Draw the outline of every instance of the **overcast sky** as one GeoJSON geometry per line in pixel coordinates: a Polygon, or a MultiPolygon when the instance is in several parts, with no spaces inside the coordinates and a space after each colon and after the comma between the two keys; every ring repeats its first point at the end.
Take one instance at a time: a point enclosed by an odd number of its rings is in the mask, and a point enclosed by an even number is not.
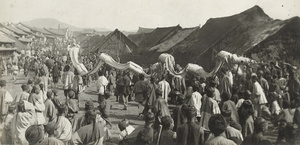
{"type": "Polygon", "coordinates": [[[107,28],[111,30],[118,28],[122,30],[137,30],[139,26],[152,28],[156,27],[173,26],[179,24],[183,27],[189,27],[198,26],[199,24],[204,25],[209,18],[228,16],[239,13],[256,5],[260,6],[264,10],[266,14],[275,19],[286,19],[295,16],[300,16],[300,0],[0,0],[0,22],[13,22],[28,21],[37,18],[54,18],[63,22],[79,27],[100,27],[107,28]]]}

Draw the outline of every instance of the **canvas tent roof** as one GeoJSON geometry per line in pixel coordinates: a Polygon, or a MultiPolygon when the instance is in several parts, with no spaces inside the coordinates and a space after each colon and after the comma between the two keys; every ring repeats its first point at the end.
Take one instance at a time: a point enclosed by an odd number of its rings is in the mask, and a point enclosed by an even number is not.
{"type": "Polygon", "coordinates": [[[106,46],[110,44],[111,43],[116,43],[114,44],[122,43],[126,45],[127,47],[128,45],[127,50],[128,51],[136,51],[138,47],[136,44],[121,32],[117,29],[115,30],[105,37],[105,38],[101,43],[101,44],[97,46],[92,50],[96,52],[100,52],[102,49],[106,49],[106,46]],[[117,40],[112,40],[112,36],[113,37],[117,38],[117,40]],[[111,41],[115,41],[116,42],[111,42],[111,41]]]}
{"type": "Polygon", "coordinates": [[[197,29],[199,29],[199,27],[194,27],[196,28],[189,28],[178,30],[178,32],[169,39],[155,46],[150,48],[149,51],[153,51],[161,53],[162,52],[166,52],[171,50],[173,46],[174,46],[178,43],[185,39],[188,36],[194,31],[197,29]]]}
{"type": "Polygon", "coordinates": [[[209,19],[206,23],[202,28],[193,32],[187,37],[182,41],[173,47],[175,51],[173,54],[176,59],[178,63],[184,64],[189,63],[197,63],[205,67],[210,67],[213,61],[214,55],[220,51],[223,50],[241,55],[246,53],[256,46],[261,44],[265,40],[278,33],[289,21],[289,20],[284,21],[271,19],[268,15],[266,15],[260,7],[255,6],[239,14],[227,17],[209,19]]]}
{"type": "Polygon", "coordinates": [[[127,37],[129,38],[136,43],[139,47],[140,48],[149,48],[159,44],[163,42],[171,37],[176,34],[177,31],[182,29],[178,24],[177,26],[171,27],[156,28],[155,30],[150,33],[142,33],[138,34],[130,35],[127,37]]]}
{"type": "Polygon", "coordinates": [[[139,27],[138,32],[137,30],[136,34],[145,33],[150,33],[154,31],[156,29],[154,28],[149,28],[139,27]]]}

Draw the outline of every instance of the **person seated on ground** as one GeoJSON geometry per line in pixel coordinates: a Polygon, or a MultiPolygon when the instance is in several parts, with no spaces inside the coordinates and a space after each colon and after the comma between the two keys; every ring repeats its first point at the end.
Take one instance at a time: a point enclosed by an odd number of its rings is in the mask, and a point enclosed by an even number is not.
{"type": "Polygon", "coordinates": [[[72,136],[72,143],[76,145],[79,144],[98,144],[102,145],[105,140],[105,137],[108,135],[108,138],[110,138],[110,134],[108,134],[107,133],[107,128],[106,128],[104,123],[97,123],[96,121],[96,117],[97,115],[95,111],[88,111],[86,114],[87,118],[86,119],[87,125],[84,126],[79,128],[72,136]]]}
{"type": "Polygon", "coordinates": [[[186,145],[195,144],[193,145],[203,144],[204,140],[204,134],[203,130],[200,125],[196,124],[195,122],[196,112],[196,108],[195,110],[194,106],[187,106],[187,108],[185,108],[182,110],[187,119],[187,122],[178,127],[177,132],[177,144],[180,145],[186,145]]]}
{"type": "Polygon", "coordinates": [[[225,111],[227,110],[231,111],[231,119],[236,122],[239,122],[239,117],[237,112],[235,103],[231,100],[230,101],[231,95],[231,94],[227,92],[222,92],[224,93],[220,96],[222,96],[222,100],[220,104],[221,111],[225,111]]]}
{"type": "Polygon", "coordinates": [[[240,124],[242,127],[242,135],[245,137],[253,133],[254,129],[254,120],[253,116],[254,112],[253,107],[251,100],[245,100],[239,109],[238,112],[240,119],[240,124]]]}
{"type": "Polygon", "coordinates": [[[279,114],[281,111],[281,109],[278,102],[279,102],[279,95],[277,94],[271,93],[273,94],[270,94],[271,97],[273,101],[271,107],[271,114],[274,116],[280,115],[279,114]]]}
{"type": "Polygon", "coordinates": [[[28,101],[29,95],[30,97],[29,90],[29,86],[26,84],[22,84],[21,89],[22,87],[22,92],[17,94],[15,98],[14,99],[13,104],[16,105],[21,101],[24,100],[28,101]]]}
{"type": "Polygon", "coordinates": [[[155,140],[156,143],[154,144],[161,145],[167,145],[172,144],[170,145],[176,144],[176,139],[177,137],[176,132],[172,131],[173,127],[174,127],[174,123],[173,119],[169,116],[164,116],[164,118],[163,116],[161,120],[162,126],[162,128],[161,133],[156,133],[158,134],[154,136],[156,137],[155,140]]]}
{"type": "Polygon", "coordinates": [[[227,127],[227,123],[224,117],[220,114],[215,114],[211,116],[209,120],[209,128],[212,133],[213,133],[214,137],[210,139],[208,139],[205,143],[205,145],[221,145],[219,144],[226,145],[235,145],[237,144],[233,141],[226,138],[221,134],[224,133],[227,127]]]}
{"type": "Polygon", "coordinates": [[[152,112],[148,112],[145,116],[145,124],[144,128],[140,131],[138,133],[136,139],[134,143],[134,145],[149,145],[153,144],[154,140],[155,129],[154,131],[153,126],[154,121],[155,123],[155,116],[152,112]]]}
{"type": "Polygon", "coordinates": [[[75,97],[75,92],[72,90],[70,90],[68,94],[69,94],[69,99],[66,100],[66,104],[68,108],[68,112],[67,117],[70,121],[72,125],[74,121],[74,119],[75,114],[77,114],[79,110],[79,102],[75,97]]]}
{"type": "Polygon", "coordinates": [[[63,145],[64,143],[58,139],[52,136],[48,137],[45,137],[44,134],[44,130],[43,130],[37,125],[33,125],[29,127],[28,128],[25,133],[25,136],[30,145],[63,145]]]}
{"type": "MultiPolygon", "coordinates": [[[[94,105],[92,101],[89,101],[85,103],[85,109],[84,107],[85,112],[86,113],[77,119],[75,121],[73,124],[73,130],[74,132],[78,130],[80,128],[88,124],[88,112],[92,111],[96,113],[94,105]]],[[[98,112],[96,115],[96,122],[99,123],[108,123],[109,125],[109,122],[108,122],[102,118],[100,114],[98,112]]]]}
{"type": "Polygon", "coordinates": [[[56,119],[57,117],[57,109],[55,107],[54,103],[52,101],[53,95],[52,91],[48,91],[47,94],[47,98],[44,104],[45,104],[45,109],[44,113],[43,111],[46,122],[46,125],[49,121],[50,122],[56,119]]]}
{"type": "Polygon", "coordinates": [[[264,135],[264,134],[267,130],[268,128],[268,124],[265,119],[264,119],[260,117],[258,117],[254,122],[254,133],[249,135],[246,137],[245,138],[241,145],[271,145],[271,142],[266,139],[264,135]]]}
{"type": "Polygon", "coordinates": [[[121,132],[119,134],[118,140],[120,140],[119,145],[124,145],[129,144],[129,142],[126,137],[132,133],[135,129],[132,125],[129,124],[129,120],[125,119],[121,120],[118,124],[118,126],[121,132]]]}
{"type": "Polygon", "coordinates": [[[279,145],[294,145],[295,143],[295,138],[296,132],[292,123],[288,123],[283,119],[279,121],[278,126],[278,133],[276,141],[276,143],[274,144],[279,145]]]}
{"type": "Polygon", "coordinates": [[[288,123],[293,123],[293,118],[292,114],[290,110],[290,104],[289,102],[285,100],[284,102],[283,100],[282,107],[283,105],[283,110],[281,111],[277,117],[277,122],[283,119],[288,123]]]}

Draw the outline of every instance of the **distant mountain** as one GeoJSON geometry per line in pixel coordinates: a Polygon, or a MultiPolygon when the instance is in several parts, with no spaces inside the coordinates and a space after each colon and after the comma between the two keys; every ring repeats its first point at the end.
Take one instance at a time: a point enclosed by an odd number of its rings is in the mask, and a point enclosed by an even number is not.
{"type": "MultiPolygon", "coordinates": [[[[71,25],[52,18],[37,18],[39,19],[34,19],[30,21],[27,21],[21,22],[29,26],[32,26],[40,28],[58,28],[60,25],[60,28],[69,28],[69,30],[76,31],[81,31],[87,28],[82,28],[71,25]]],[[[110,31],[111,33],[111,30],[104,28],[99,27],[91,28],[91,29],[95,29],[98,32],[105,32],[110,31]]]]}

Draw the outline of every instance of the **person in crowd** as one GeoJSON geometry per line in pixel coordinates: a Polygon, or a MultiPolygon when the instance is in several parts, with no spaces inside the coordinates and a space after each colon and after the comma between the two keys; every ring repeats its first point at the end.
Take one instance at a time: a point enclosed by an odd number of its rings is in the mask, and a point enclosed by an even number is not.
{"type": "Polygon", "coordinates": [[[83,90],[83,80],[81,76],[79,74],[77,70],[78,69],[74,69],[74,73],[73,84],[73,90],[75,93],[75,100],[76,98],[79,102],[79,98],[80,94],[83,90]]]}
{"type": "Polygon", "coordinates": [[[125,119],[121,120],[118,124],[118,127],[121,132],[119,133],[118,140],[120,140],[119,145],[124,145],[129,144],[129,142],[126,137],[130,135],[135,129],[131,124],[130,126],[129,120],[125,119]]]}
{"type": "Polygon", "coordinates": [[[161,133],[156,135],[155,140],[155,144],[159,145],[163,145],[176,144],[176,139],[177,137],[176,132],[172,131],[174,124],[174,123],[173,119],[169,116],[165,116],[161,118],[162,128],[161,133]]]}
{"type": "Polygon", "coordinates": [[[206,93],[203,98],[201,110],[201,115],[200,126],[208,130],[209,129],[208,126],[209,118],[214,114],[220,114],[221,112],[218,103],[213,99],[214,93],[214,89],[212,88],[208,88],[206,91],[206,93]]]}
{"type": "Polygon", "coordinates": [[[258,82],[258,78],[256,74],[254,72],[252,75],[251,73],[251,78],[253,83],[252,98],[252,102],[254,106],[254,117],[260,117],[261,115],[261,110],[264,104],[268,103],[264,92],[262,87],[261,86],[258,82]]]}
{"type": "Polygon", "coordinates": [[[245,100],[250,100],[252,95],[251,91],[247,90],[243,91],[241,91],[239,97],[240,95],[240,99],[237,101],[236,106],[236,110],[240,110],[239,109],[245,100]]]}
{"type": "Polygon", "coordinates": [[[24,75],[27,77],[30,64],[30,61],[28,56],[26,56],[25,59],[24,66],[23,64],[24,71],[24,75]]]}
{"type": "Polygon", "coordinates": [[[161,88],[162,92],[162,98],[165,99],[165,100],[168,104],[168,96],[171,91],[171,88],[168,82],[166,81],[167,75],[166,75],[162,77],[164,78],[157,84],[159,84],[159,88],[161,88]]]}
{"type": "Polygon", "coordinates": [[[147,114],[147,113],[150,109],[152,110],[154,106],[154,103],[157,97],[156,96],[156,90],[158,89],[158,85],[156,84],[156,80],[157,80],[156,76],[152,75],[150,79],[150,83],[149,83],[147,92],[148,96],[146,99],[145,107],[143,111],[144,114],[143,115],[147,114]]]}
{"type": "Polygon", "coordinates": [[[204,142],[204,132],[200,125],[199,125],[195,123],[196,110],[194,106],[188,106],[182,110],[185,115],[187,119],[187,122],[178,127],[177,132],[177,139],[176,141],[178,145],[194,145],[203,144],[204,142]]]}
{"type": "Polygon", "coordinates": [[[128,98],[130,91],[129,86],[130,88],[130,80],[129,73],[130,72],[126,71],[122,73],[124,74],[123,75],[121,79],[120,86],[120,93],[124,107],[123,110],[127,110],[128,104],[128,98]]]}
{"type": "Polygon", "coordinates": [[[19,69],[16,63],[14,62],[13,61],[11,69],[13,76],[13,82],[16,83],[16,77],[19,71],[19,69]]]}
{"type": "Polygon", "coordinates": [[[6,116],[3,124],[3,128],[1,136],[0,143],[5,144],[13,144],[12,136],[11,127],[12,123],[11,123],[13,119],[15,112],[16,108],[15,105],[10,105],[8,109],[8,111],[7,116],[6,116]]]}
{"type": "Polygon", "coordinates": [[[52,136],[46,137],[45,136],[44,132],[40,127],[36,125],[31,125],[33,126],[28,127],[25,133],[26,140],[27,140],[30,145],[47,145],[45,144],[50,145],[63,145],[64,143],[56,138],[52,136]]]}
{"type": "Polygon", "coordinates": [[[62,80],[64,92],[65,97],[68,98],[68,94],[69,90],[73,88],[73,85],[74,73],[70,71],[70,66],[68,65],[67,64],[64,68],[64,73],[62,75],[62,80]]]}
{"type": "Polygon", "coordinates": [[[233,141],[228,139],[221,134],[224,133],[228,126],[226,121],[224,117],[220,114],[215,114],[211,116],[209,120],[209,128],[212,133],[213,133],[214,137],[212,139],[208,139],[205,143],[205,145],[221,145],[219,144],[226,145],[235,145],[237,144],[233,141]]]}
{"type": "Polygon", "coordinates": [[[253,113],[254,115],[253,105],[251,101],[249,100],[245,100],[241,106],[238,111],[240,124],[242,127],[242,135],[245,137],[253,133],[254,129],[254,118],[253,113]]]}
{"type": "Polygon", "coordinates": [[[213,79],[210,84],[211,88],[214,89],[214,96],[213,98],[216,102],[217,100],[218,105],[221,101],[221,96],[220,92],[217,87],[217,83],[218,84],[215,79],[213,79]]]}
{"type": "Polygon", "coordinates": [[[27,145],[29,144],[25,137],[25,133],[27,128],[35,123],[35,109],[33,105],[33,104],[23,100],[17,106],[17,112],[14,116],[11,122],[10,127],[11,127],[10,129],[12,137],[13,144],[20,144],[27,145]]]}
{"type": "Polygon", "coordinates": [[[157,99],[155,100],[154,105],[153,112],[156,116],[157,117],[162,118],[160,117],[167,116],[171,116],[170,114],[170,110],[169,110],[167,102],[166,103],[165,99],[162,98],[162,94],[163,94],[162,90],[158,89],[157,88],[156,93],[157,99]]]}
{"type": "Polygon", "coordinates": [[[40,94],[39,96],[40,91],[40,87],[39,85],[35,85],[34,87],[33,85],[33,90],[31,91],[33,91],[30,95],[28,101],[33,104],[35,108],[36,120],[36,124],[40,125],[41,126],[46,122],[45,118],[43,114],[43,111],[45,111],[45,106],[43,98],[41,98],[40,94]]]}
{"type": "Polygon", "coordinates": [[[264,135],[264,134],[267,130],[268,128],[268,124],[265,119],[264,119],[260,117],[258,117],[254,122],[254,132],[251,134],[245,137],[245,138],[241,145],[269,145],[271,144],[269,140],[268,141],[264,135]]]}
{"type": "Polygon", "coordinates": [[[261,70],[259,70],[257,74],[258,78],[258,81],[261,86],[263,89],[266,96],[268,96],[269,88],[269,84],[267,80],[262,76],[264,76],[264,72],[261,70]]]}
{"type": "Polygon", "coordinates": [[[58,94],[58,90],[54,89],[52,89],[53,97],[51,100],[52,100],[53,104],[54,104],[57,111],[55,112],[58,112],[58,108],[61,104],[60,100],[57,98],[58,94]]]}
{"type": "Polygon", "coordinates": [[[75,92],[72,90],[70,90],[69,95],[69,99],[66,100],[66,104],[68,108],[68,112],[66,116],[67,120],[68,118],[69,120],[73,126],[74,123],[76,114],[79,112],[79,102],[76,98],[75,100],[75,92]]]}
{"type": "Polygon", "coordinates": [[[186,115],[185,117],[184,112],[183,110],[187,108],[188,105],[184,103],[184,95],[181,94],[178,98],[178,105],[177,107],[173,109],[172,117],[174,121],[174,128],[173,130],[177,132],[178,131],[178,127],[187,122],[186,115]]]}
{"type": "Polygon", "coordinates": [[[144,127],[140,132],[139,130],[135,143],[134,141],[134,145],[152,145],[154,141],[154,137],[155,131],[153,128],[153,124],[155,121],[155,116],[152,112],[148,112],[145,116],[145,123],[144,127]]]}
{"type": "MultiPolygon", "coordinates": [[[[144,76],[143,74],[139,74],[139,79],[135,84],[133,90],[133,91],[135,94],[135,102],[136,100],[139,104],[138,105],[139,107],[138,108],[143,105],[145,106],[145,103],[144,101],[147,99],[149,94],[148,95],[148,90],[149,82],[144,80],[144,76]]],[[[145,113],[146,109],[148,111],[145,107],[143,111],[144,112],[139,113],[139,116],[145,114],[146,112],[145,113]]]]}
{"type": "Polygon", "coordinates": [[[41,80],[41,84],[42,83],[44,87],[44,91],[47,92],[48,90],[48,86],[49,74],[49,70],[45,63],[43,62],[41,62],[39,68],[39,76],[41,80]]]}
{"type": "Polygon", "coordinates": [[[194,106],[197,111],[196,112],[196,118],[199,123],[201,118],[201,113],[200,111],[202,103],[201,101],[202,97],[203,96],[199,93],[200,89],[200,86],[196,85],[192,86],[193,88],[193,92],[190,99],[189,100],[187,104],[193,106],[194,106]]]}
{"type": "Polygon", "coordinates": [[[52,91],[48,91],[47,94],[47,98],[44,104],[45,104],[45,109],[44,113],[43,111],[46,122],[46,125],[49,121],[50,122],[56,119],[57,117],[57,110],[53,102],[52,101],[53,95],[52,91]]]}
{"type": "Polygon", "coordinates": [[[57,119],[55,123],[55,127],[53,128],[54,136],[58,139],[64,142],[64,143],[68,143],[71,139],[72,135],[72,126],[70,122],[65,116],[66,116],[68,112],[68,108],[65,104],[61,104],[58,109],[58,115],[57,119]]]}
{"type": "Polygon", "coordinates": [[[231,113],[231,119],[236,122],[239,122],[239,117],[237,112],[235,103],[234,102],[230,100],[231,96],[232,95],[226,92],[225,91],[222,95],[221,110],[222,111],[224,111],[229,110],[231,113]]]}
{"type": "Polygon", "coordinates": [[[226,121],[228,124],[230,126],[234,128],[239,131],[242,131],[242,128],[240,124],[239,123],[239,122],[234,121],[231,116],[232,112],[229,110],[223,110],[222,113],[221,113],[226,120],[226,121]]]}
{"type": "Polygon", "coordinates": [[[96,122],[96,118],[97,114],[93,111],[89,111],[87,114],[87,118],[86,119],[87,125],[84,126],[79,128],[72,136],[72,143],[76,145],[79,144],[96,144],[103,145],[103,142],[105,139],[107,127],[106,129],[105,124],[99,123],[96,122]]]}
{"type": "MultiPolygon", "coordinates": [[[[88,117],[90,116],[88,116],[90,112],[95,112],[95,108],[93,102],[91,101],[87,101],[85,104],[85,109],[84,107],[85,113],[85,114],[80,117],[79,118],[75,120],[77,122],[74,122],[73,127],[73,132],[77,131],[80,128],[88,124],[88,117]]],[[[97,113],[96,116],[96,123],[106,123],[106,120],[103,119],[100,114],[97,113]]]]}
{"type": "Polygon", "coordinates": [[[109,81],[108,87],[109,85],[108,90],[109,88],[109,94],[112,95],[113,95],[116,88],[116,78],[113,72],[110,72],[108,78],[108,83],[109,81]]]}
{"type": "Polygon", "coordinates": [[[13,99],[15,100],[13,101],[16,106],[20,101],[24,100],[28,101],[29,95],[30,97],[29,90],[29,86],[26,84],[22,84],[21,89],[22,87],[22,92],[16,95],[17,96],[13,99]]]}
{"type": "Polygon", "coordinates": [[[56,60],[52,69],[52,75],[54,86],[57,87],[57,83],[59,82],[60,75],[61,75],[60,71],[61,71],[57,61],[56,60]]]}
{"type": "Polygon", "coordinates": [[[222,92],[232,93],[231,91],[233,83],[232,85],[232,83],[231,78],[229,74],[231,74],[231,71],[226,68],[225,68],[221,70],[221,78],[219,88],[220,94],[224,93],[222,92]]]}

